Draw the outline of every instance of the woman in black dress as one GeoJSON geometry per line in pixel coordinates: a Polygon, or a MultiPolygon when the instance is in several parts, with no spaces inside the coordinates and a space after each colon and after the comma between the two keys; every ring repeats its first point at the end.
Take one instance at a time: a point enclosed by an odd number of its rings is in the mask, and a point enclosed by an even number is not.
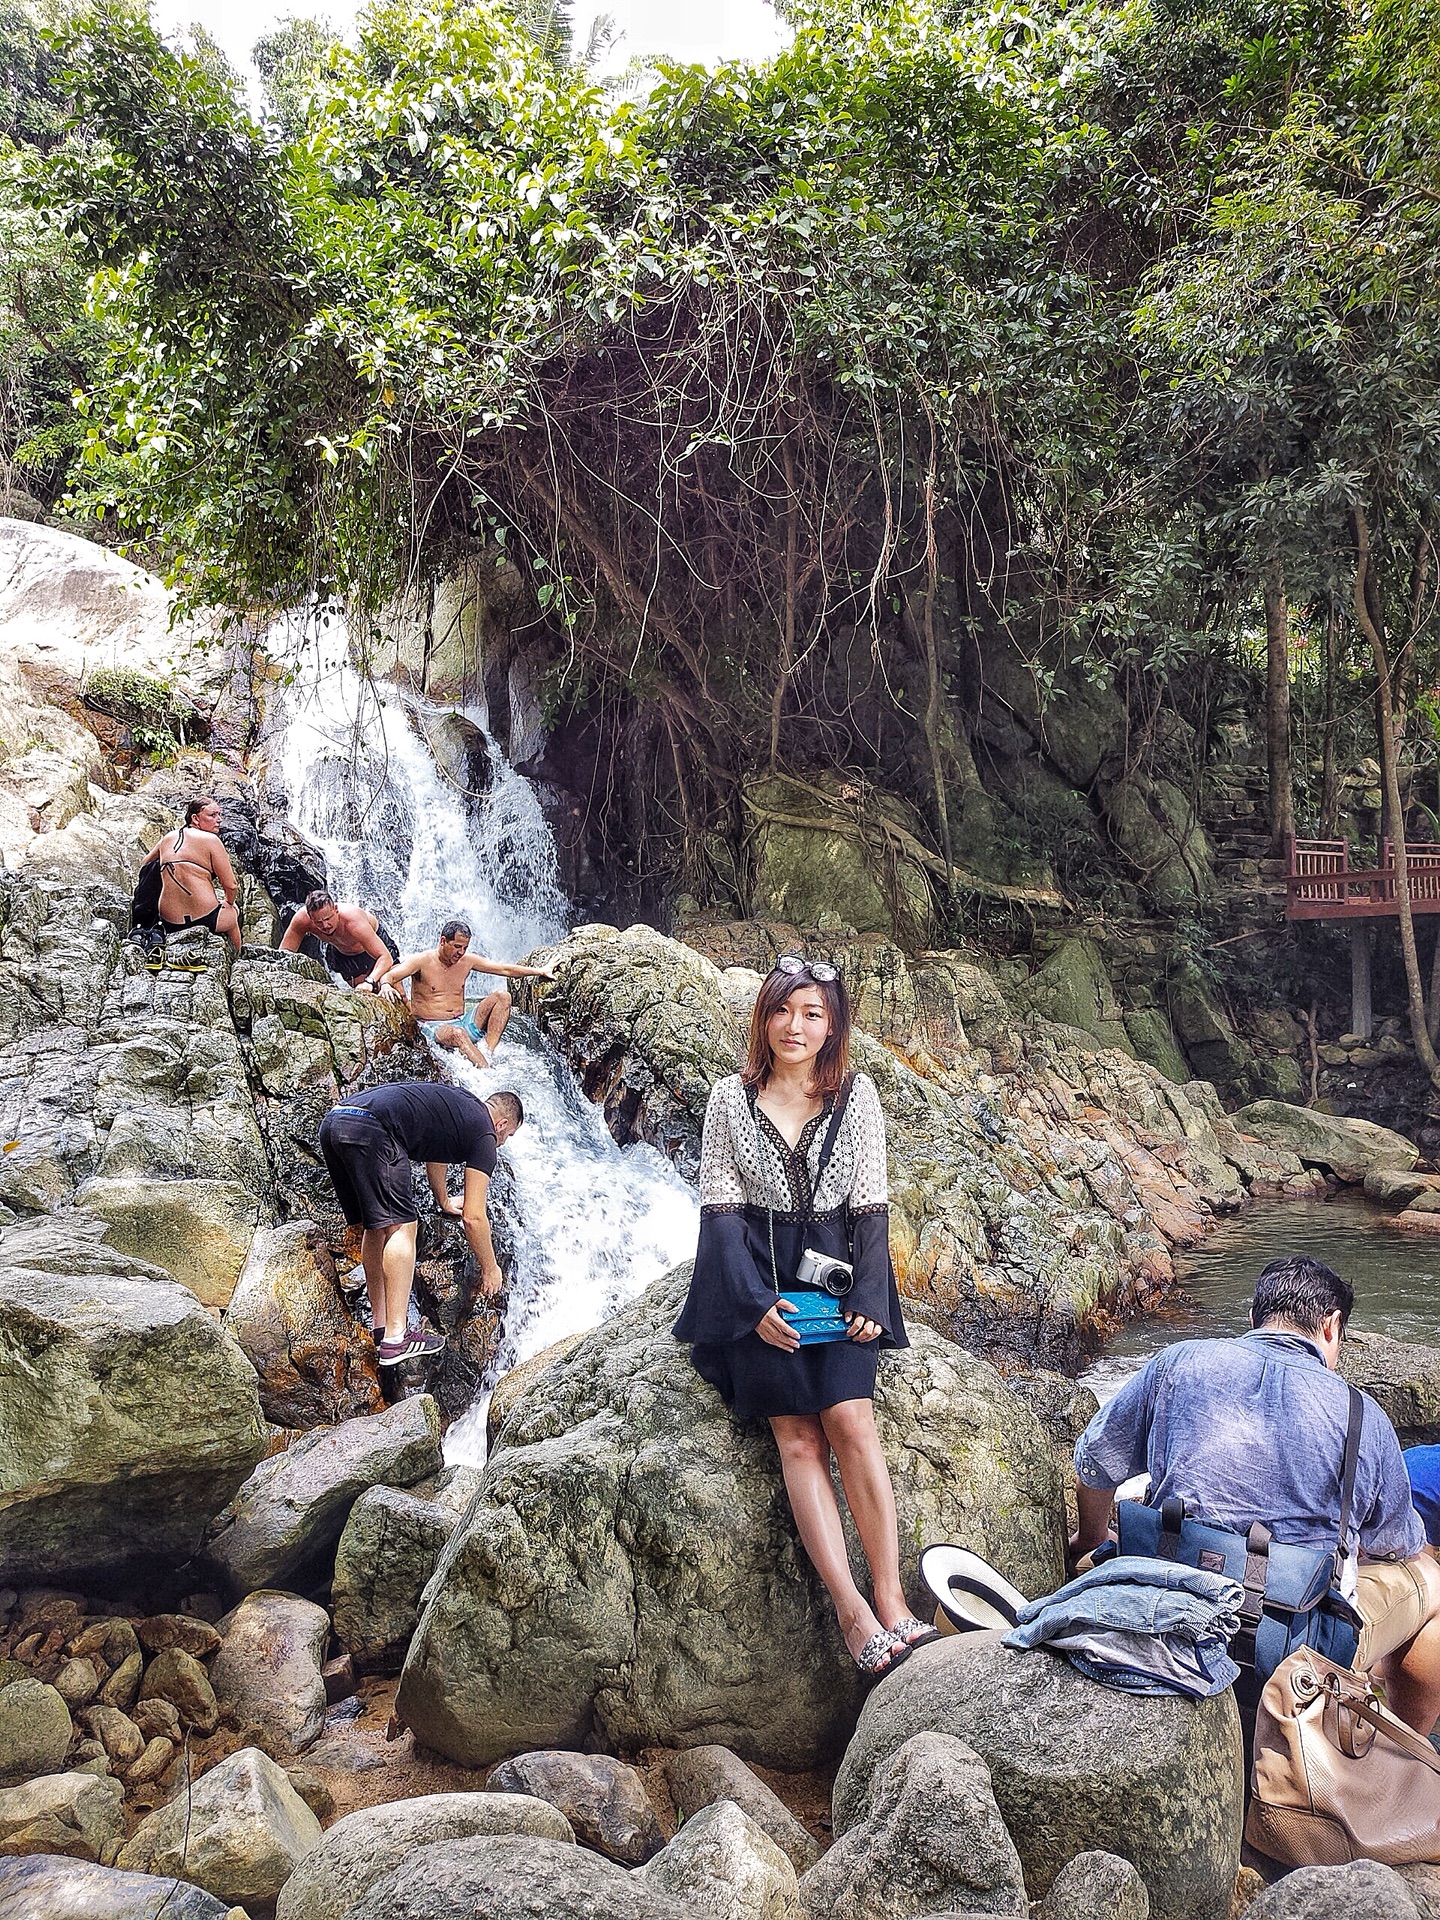
{"type": "Polygon", "coordinates": [[[878,1677],[935,1632],[910,1615],[901,1587],[895,1499],[872,1413],[878,1348],[908,1346],[889,1257],[887,1173],[883,1117],[873,1081],[848,1071],[850,1012],[844,985],[833,966],[785,954],[762,983],[753,1012],[746,1069],[717,1083],[707,1105],[702,1144],[700,1236],[691,1288],[674,1334],[692,1345],[692,1362],[740,1418],[768,1418],[778,1445],[787,1492],[802,1542],[832,1597],[848,1648],[863,1672],[878,1677]],[[787,1318],[801,1302],[794,1284],[800,1257],[807,1247],[853,1263],[854,1283],[838,1302],[847,1334],[822,1344],[803,1344],[787,1318]],[[832,1453],[870,1565],[873,1606],[854,1584],[830,1473],[832,1453]]]}

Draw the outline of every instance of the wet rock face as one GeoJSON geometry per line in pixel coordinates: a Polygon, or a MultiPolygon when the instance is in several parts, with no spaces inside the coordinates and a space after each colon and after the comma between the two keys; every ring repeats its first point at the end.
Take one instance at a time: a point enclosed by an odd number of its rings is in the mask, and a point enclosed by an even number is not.
{"type": "MultiPolygon", "coordinates": [[[[1220,1137],[1223,1116],[1211,1087],[1175,1084],[1154,1068],[1065,1025],[1035,1020],[1006,1029],[989,997],[976,997],[962,961],[935,955],[911,977],[897,949],[886,948],[883,980],[863,943],[845,950],[863,1009],[868,981],[888,1046],[857,1030],[852,1060],[875,1080],[886,1115],[890,1163],[892,1248],[902,1291],[939,1309],[947,1329],[966,1344],[1065,1363],[1078,1359],[1098,1311],[1132,1312],[1172,1279],[1169,1249],[1198,1241],[1216,1213],[1244,1205],[1245,1188],[1231,1155],[1257,1153],[1279,1181],[1302,1174],[1300,1161],[1220,1137]],[[957,1006],[966,995],[1011,1065],[1002,1079],[967,1039],[957,1006]]],[[[695,951],[640,926],[624,933],[594,926],[579,929],[552,952],[560,977],[529,992],[537,1021],[570,1062],[621,1143],[641,1138],[669,1154],[688,1178],[697,1177],[700,1127],[710,1088],[736,1067],[758,981],[748,970],[718,968],[695,951]]]]}
{"type": "Polygon", "coordinates": [[[253,1371],[241,1352],[187,1290],[154,1268],[126,1259],[101,1242],[96,1222],[78,1224],[37,1220],[0,1232],[0,1350],[9,1356],[0,1373],[0,1564],[17,1582],[112,1580],[155,1564],[178,1566],[194,1552],[208,1519],[223,1506],[263,1453],[265,1436],[253,1371]]]}
{"type": "MultiPolygon", "coordinates": [[[[485,1764],[523,1748],[723,1743],[748,1760],[788,1767],[813,1764],[844,1744],[860,1705],[860,1686],[817,1578],[797,1541],[769,1432],[735,1424],[670,1334],[689,1276],[682,1267],[560,1359],[510,1413],[469,1512],[443,1551],[402,1677],[398,1710],[423,1743],[469,1765],[485,1764]]],[[[902,1540],[969,1539],[1026,1591],[1048,1591],[1061,1577],[1062,1492],[1049,1439],[989,1366],[919,1327],[910,1352],[881,1358],[876,1415],[896,1488],[902,1540]]]]}
{"type": "Polygon", "coordinates": [[[302,1220],[257,1233],[224,1320],[257,1372],[265,1418],[278,1426],[302,1429],[375,1412],[383,1405],[373,1343],[368,1328],[358,1325],[339,1293],[335,1264],[322,1233],[313,1222],[302,1220]]]}

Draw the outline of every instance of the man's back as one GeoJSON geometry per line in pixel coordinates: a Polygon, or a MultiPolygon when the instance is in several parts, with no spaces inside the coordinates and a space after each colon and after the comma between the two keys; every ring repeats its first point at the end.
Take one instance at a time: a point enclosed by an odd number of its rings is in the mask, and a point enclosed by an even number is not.
{"type": "MultiPolygon", "coordinates": [[[[1348,1413],[1348,1390],[1312,1344],[1299,1334],[1265,1331],[1230,1339],[1182,1342],[1157,1355],[1092,1421],[1075,1449],[1076,1473],[1090,1487],[1112,1486],[1148,1470],[1151,1505],[1179,1495],[1193,1516],[1242,1531],[1259,1520],[1282,1542],[1323,1547],[1335,1544],[1338,1529],[1339,1487],[1348,1413]]],[[[1409,1558],[1423,1547],[1423,1532],[1411,1506],[1408,1482],[1395,1431],[1379,1407],[1367,1397],[1354,1500],[1361,1549],[1374,1556],[1409,1558]]]]}

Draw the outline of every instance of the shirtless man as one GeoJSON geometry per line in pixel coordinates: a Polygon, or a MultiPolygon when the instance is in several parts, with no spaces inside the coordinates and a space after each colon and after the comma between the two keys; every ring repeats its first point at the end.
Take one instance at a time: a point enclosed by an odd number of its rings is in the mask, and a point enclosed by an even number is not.
{"type": "Polygon", "coordinates": [[[396,962],[399,944],[387,944],[391,937],[380,928],[377,916],[359,907],[340,907],[326,889],[317,889],[308,894],[302,907],[294,914],[280,942],[280,951],[298,953],[305,938],[312,935],[323,943],[324,964],[357,991],[378,991],[387,972],[396,962]]]}
{"type": "Polygon", "coordinates": [[[149,853],[147,860],[159,859],[161,869],[160,920],[167,933],[199,926],[228,938],[238,953],[242,946],[236,902],[238,888],[233,866],[219,835],[221,811],[213,797],[204,796],[188,802],[182,828],[164,836],[149,853]]]}
{"type": "Polygon", "coordinates": [[[384,975],[384,986],[395,987],[412,978],[410,1009],[427,1036],[446,1049],[459,1050],[474,1066],[489,1067],[511,1014],[511,995],[498,989],[483,997],[467,1016],[465,1006],[465,981],[472,971],[509,978],[555,978],[553,969],[505,963],[467,953],[471,930],[463,921],[451,920],[442,927],[436,949],[405,958],[384,975]]]}

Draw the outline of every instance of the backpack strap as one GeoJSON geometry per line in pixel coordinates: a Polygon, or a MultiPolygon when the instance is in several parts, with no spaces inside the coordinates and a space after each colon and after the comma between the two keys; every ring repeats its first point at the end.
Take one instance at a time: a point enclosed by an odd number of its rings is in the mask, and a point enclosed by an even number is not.
{"type": "Polygon", "coordinates": [[[1340,1486],[1339,1536],[1336,1551],[1336,1581],[1339,1585],[1343,1563],[1352,1555],[1349,1542],[1354,1491],[1363,1426],[1364,1404],[1362,1395],[1354,1385],[1347,1383],[1348,1413],[1340,1486]]]}

